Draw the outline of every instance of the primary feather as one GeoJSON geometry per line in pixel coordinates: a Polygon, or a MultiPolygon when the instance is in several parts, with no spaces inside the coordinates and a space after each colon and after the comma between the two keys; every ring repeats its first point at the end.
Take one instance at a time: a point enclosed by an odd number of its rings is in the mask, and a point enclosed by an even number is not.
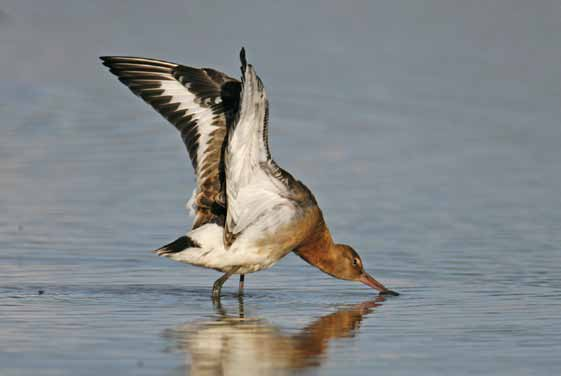
{"type": "Polygon", "coordinates": [[[235,118],[238,107],[241,82],[211,68],[193,68],[161,60],[121,56],[103,56],[102,61],[131,91],[149,104],[177,128],[188,151],[197,178],[197,186],[193,196],[193,205],[195,209],[194,229],[208,223],[224,223],[226,210],[224,197],[225,179],[223,165],[224,146],[228,130],[235,118]]]}

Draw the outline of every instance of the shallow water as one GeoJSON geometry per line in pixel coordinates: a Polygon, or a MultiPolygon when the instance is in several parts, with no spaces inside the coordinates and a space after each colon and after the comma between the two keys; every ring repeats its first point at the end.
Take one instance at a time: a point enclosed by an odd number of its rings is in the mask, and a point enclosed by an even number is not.
{"type": "Polygon", "coordinates": [[[555,36],[561,32],[561,10],[555,2],[439,2],[377,4],[354,1],[351,6],[332,2],[304,6],[299,3],[217,5],[168,3],[168,8],[135,1],[135,9],[104,0],[88,6],[57,0],[46,9],[9,0],[0,5],[0,83],[0,375],[193,374],[282,374],[363,375],[372,373],[404,375],[463,374],[530,375],[561,373],[561,172],[560,47],[555,36]],[[270,270],[247,276],[245,297],[238,300],[235,281],[227,282],[220,305],[213,304],[208,294],[217,273],[170,262],[148,252],[184,233],[191,223],[183,206],[194,186],[191,171],[177,133],[100,66],[97,55],[126,54],[165,58],[194,65],[208,65],[237,74],[237,49],[244,43],[271,96],[271,145],[276,160],[313,189],[336,239],[354,245],[370,273],[402,296],[380,299],[365,287],[327,277],[291,254],[270,270]]]}

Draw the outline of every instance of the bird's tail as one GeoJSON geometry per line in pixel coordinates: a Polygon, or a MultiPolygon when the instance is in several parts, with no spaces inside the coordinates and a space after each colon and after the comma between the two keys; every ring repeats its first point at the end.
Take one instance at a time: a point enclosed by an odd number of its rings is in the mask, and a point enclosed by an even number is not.
{"type": "Polygon", "coordinates": [[[155,250],[153,252],[161,256],[169,257],[173,255],[183,251],[189,248],[202,248],[199,244],[188,236],[182,236],[178,238],[178,239],[155,250]]]}
{"type": "Polygon", "coordinates": [[[160,256],[164,256],[173,260],[199,266],[220,269],[230,264],[232,255],[225,251],[223,240],[223,227],[213,223],[208,223],[180,237],[174,241],[159,248],[153,251],[160,256]]]}

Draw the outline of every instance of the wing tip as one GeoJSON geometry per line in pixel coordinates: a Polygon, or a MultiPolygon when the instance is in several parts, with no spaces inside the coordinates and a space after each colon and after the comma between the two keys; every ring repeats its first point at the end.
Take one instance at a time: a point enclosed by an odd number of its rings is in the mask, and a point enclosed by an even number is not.
{"type": "Polygon", "coordinates": [[[99,58],[104,66],[109,67],[110,67],[111,63],[111,56],[100,56],[99,58]]]}
{"type": "Polygon", "coordinates": [[[246,47],[242,46],[240,52],[240,57],[242,74],[244,73],[247,66],[247,64],[245,48],[246,47]]]}
{"type": "Polygon", "coordinates": [[[102,64],[109,67],[115,64],[146,65],[156,67],[171,69],[177,68],[178,64],[164,60],[149,58],[133,56],[122,56],[117,55],[113,56],[99,56],[99,58],[102,62],[102,64]]]}

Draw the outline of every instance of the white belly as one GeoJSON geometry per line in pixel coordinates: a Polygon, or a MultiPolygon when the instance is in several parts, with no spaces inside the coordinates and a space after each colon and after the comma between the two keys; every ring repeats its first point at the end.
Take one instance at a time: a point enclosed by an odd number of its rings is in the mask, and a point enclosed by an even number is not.
{"type": "Polygon", "coordinates": [[[240,235],[228,249],[224,248],[223,237],[223,228],[215,224],[207,224],[196,229],[187,235],[202,246],[199,248],[189,248],[169,256],[173,260],[177,261],[237,274],[246,274],[269,268],[294,249],[294,245],[281,242],[274,241],[275,237],[268,229],[261,225],[253,226],[240,235]]]}

